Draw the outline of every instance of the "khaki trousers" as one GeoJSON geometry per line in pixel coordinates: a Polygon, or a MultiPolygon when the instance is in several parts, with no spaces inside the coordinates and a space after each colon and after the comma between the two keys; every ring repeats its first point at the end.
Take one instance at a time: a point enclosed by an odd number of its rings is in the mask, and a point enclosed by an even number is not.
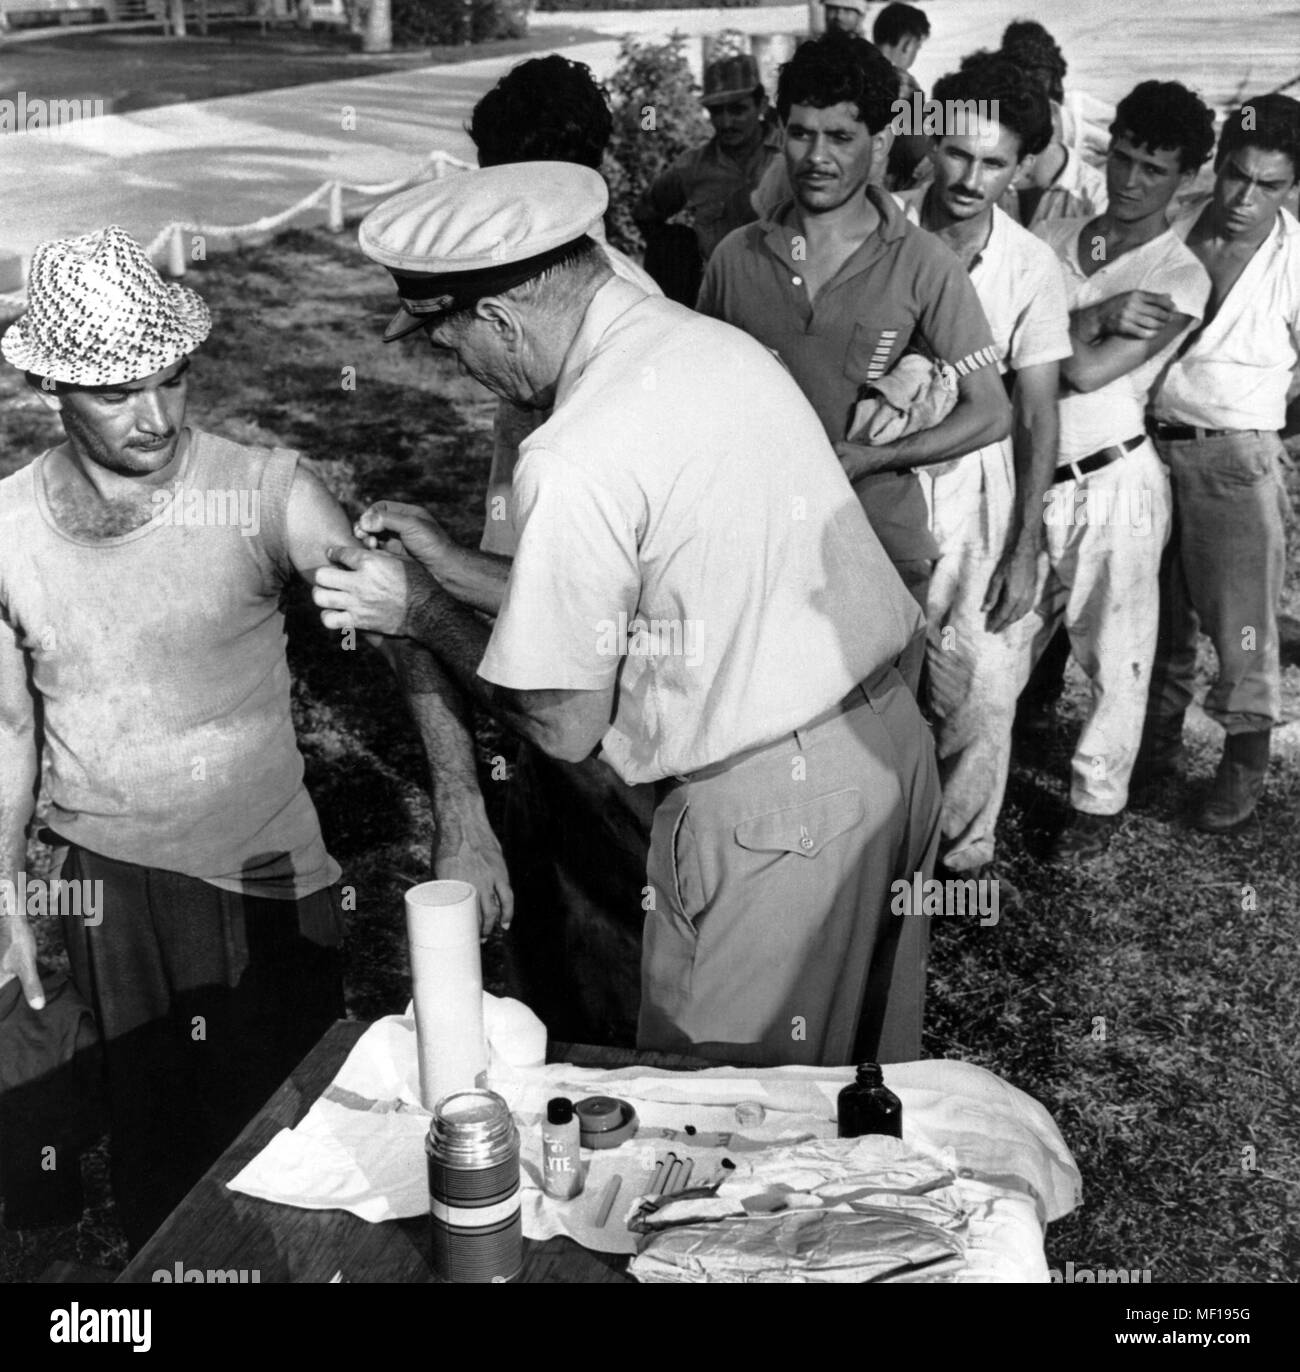
{"type": "Polygon", "coordinates": [[[932,873],[938,837],[939,787],[930,735],[911,693],[892,665],[853,692],[832,713],[768,746],[664,786],[653,824],[648,874],[655,907],[646,915],[638,1047],[690,1053],[719,1060],[768,1065],[912,1060],[920,1055],[928,922],[889,913],[894,882],[932,873]]]}

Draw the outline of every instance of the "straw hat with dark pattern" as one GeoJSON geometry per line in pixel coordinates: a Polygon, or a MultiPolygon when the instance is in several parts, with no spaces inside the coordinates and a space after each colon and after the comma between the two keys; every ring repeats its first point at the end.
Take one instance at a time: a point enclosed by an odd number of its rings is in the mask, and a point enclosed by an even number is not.
{"type": "Polygon", "coordinates": [[[201,344],[212,328],[207,305],[193,290],[163,281],[139,244],[120,227],[113,226],[74,238],[48,241],[37,248],[30,272],[27,311],[5,332],[0,347],[6,360],[19,369],[72,385],[95,386],[122,384],[147,377],[172,365],[201,344]]]}

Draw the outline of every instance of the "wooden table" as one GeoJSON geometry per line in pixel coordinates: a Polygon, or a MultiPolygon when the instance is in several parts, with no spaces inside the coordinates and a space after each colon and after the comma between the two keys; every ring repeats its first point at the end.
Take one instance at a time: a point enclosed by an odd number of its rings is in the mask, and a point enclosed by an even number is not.
{"type": "MultiPolygon", "coordinates": [[[[327,1033],[164,1223],[118,1278],[119,1282],[148,1283],[159,1269],[173,1273],[178,1263],[185,1269],[208,1270],[258,1272],[260,1283],[329,1282],[338,1272],[346,1282],[427,1283],[434,1279],[429,1262],[428,1217],[372,1224],[342,1210],[314,1211],[273,1203],[238,1194],[226,1186],[283,1128],[296,1126],[329,1084],[368,1025],[354,1021],[338,1021],[327,1033]]],[[[591,1252],[564,1237],[543,1241],[524,1240],[525,1262],[519,1280],[525,1282],[628,1283],[626,1256],[591,1252]]],[[[718,1064],[678,1055],[552,1043],[548,1060],[604,1069],[632,1065],[693,1070],[718,1064]]]]}

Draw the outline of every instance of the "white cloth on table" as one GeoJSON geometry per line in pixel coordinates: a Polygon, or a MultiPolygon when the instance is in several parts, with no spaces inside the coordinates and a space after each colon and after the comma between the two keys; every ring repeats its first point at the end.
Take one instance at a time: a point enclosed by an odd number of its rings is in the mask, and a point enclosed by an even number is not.
{"type": "MultiPolygon", "coordinates": [[[[520,1130],[523,1230],[533,1240],[565,1235],[599,1251],[632,1254],[639,1245],[625,1223],[657,1160],[671,1151],[695,1161],[695,1181],[719,1175],[722,1156],[738,1161],[732,1187],[775,1163],[775,1150],[816,1147],[816,1140],[834,1139],[836,1094],[852,1077],[852,1068],[800,1067],[673,1072],[637,1067],[604,1070],[569,1066],[511,1067],[494,1055],[489,1070],[489,1086],[508,1100],[520,1130]],[[540,1125],[548,1098],[608,1094],[632,1102],[641,1124],[636,1135],[617,1149],[583,1152],[587,1170],[584,1193],[570,1202],[553,1201],[542,1194],[540,1125]],[[597,1229],[592,1222],[606,1183],[616,1173],[624,1180],[608,1223],[597,1229]],[[741,1102],[759,1102],[767,1114],[762,1125],[739,1127],[734,1110],[741,1102]]],[[[886,1139],[878,1183],[883,1191],[893,1187],[899,1165],[931,1176],[964,1219],[966,1262],[960,1280],[1048,1281],[1042,1246],[1042,1226],[1069,1213],[1080,1201],[1080,1179],[1073,1157],[1045,1108],[985,1069],[958,1062],[929,1060],[883,1067],[886,1083],[903,1102],[904,1133],[902,1159],[887,1152],[897,1146],[886,1139]]],[[[426,1214],[428,1192],[424,1142],[431,1116],[420,1108],[413,1020],[391,1016],[371,1026],[354,1048],[333,1082],[294,1130],[283,1130],[230,1184],[232,1189],[258,1198],[311,1209],[341,1208],[372,1222],[426,1214]]]]}

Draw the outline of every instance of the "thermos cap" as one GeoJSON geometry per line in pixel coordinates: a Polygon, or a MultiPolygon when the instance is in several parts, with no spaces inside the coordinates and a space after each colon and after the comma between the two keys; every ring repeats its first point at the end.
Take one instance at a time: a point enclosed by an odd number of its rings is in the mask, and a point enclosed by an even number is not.
{"type": "Polygon", "coordinates": [[[883,1086],[883,1073],[879,1064],[869,1062],[857,1065],[856,1079],[858,1084],[869,1087],[883,1086]]]}
{"type": "Polygon", "coordinates": [[[574,1108],[571,1100],[563,1097],[557,1097],[548,1101],[547,1108],[547,1119],[549,1124],[556,1125],[564,1125],[570,1123],[574,1115],[574,1108]]]}

